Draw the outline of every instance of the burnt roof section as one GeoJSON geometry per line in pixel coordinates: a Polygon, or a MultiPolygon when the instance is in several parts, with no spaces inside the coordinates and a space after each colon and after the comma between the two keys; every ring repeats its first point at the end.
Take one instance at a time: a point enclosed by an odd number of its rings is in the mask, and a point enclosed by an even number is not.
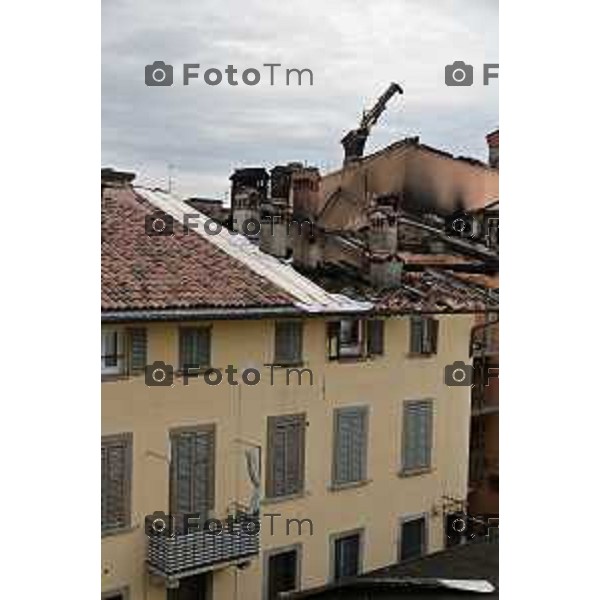
{"type": "Polygon", "coordinates": [[[185,231],[181,223],[173,221],[173,235],[148,236],[145,229],[147,217],[157,213],[155,209],[129,186],[104,189],[102,195],[102,311],[153,309],[167,309],[225,307],[245,308],[256,307],[292,307],[294,303],[292,296],[200,236],[185,231]]]}
{"type": "Polygon", "coordinates": [[[336,599],[355,600],[393,600],[416,597],[420,600],[458,600],[499,597],[499,547],[497,543],[487,543],[480,542],[456,546],[439,552],[374,571],[349,581],[282,595],[286,600],[297,600],[307,598],[318,600],[332,600],[336,599]],[[444,589],[433,589],[417,585],[410,585],[410,578],[426,579],[467,580],[485,580],[495,588],[493,592],[482,594],[444,589]]]}
{"type": "Polygon", "coordinates": [[[365,273],[348,264],[340,263],[334,265],[329,263],[308,274],[318,284],[333,293],[340,293],[355,300],[371,301],[374,305],[373,311],[378,314],[442,314],[495,312],[499,311],[499,295],[497,283],[493,277],[469,273],[455,273],[444,269],[428,268],[418,271],[403,270],[398,286],[385,289],[378,289],[369,282],[365,273]]]}

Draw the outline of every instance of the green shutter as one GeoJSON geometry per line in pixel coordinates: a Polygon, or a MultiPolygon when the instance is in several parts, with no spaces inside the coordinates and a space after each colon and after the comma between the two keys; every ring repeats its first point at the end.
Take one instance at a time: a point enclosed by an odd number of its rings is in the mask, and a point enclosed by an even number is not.
{"type": "Polygon", "coordinates": [[[129,358],[129,368],[131,373],[139,372],[144,370],[147,364],[147,339],[146,328],[129,328],[127,331],[129,358]]]}
{"type": "Polygon", "coordinates": [[[132,438],[131,434],[114,435],[102,439],[101,454],[101,527],[103,531],[127,527],[130,523],[130,500],[132,452],[132,438]]]}
{"type": "Polygon", "coordinates": [[[210,347],[211,339],[210,328],[206,327],[201,328],[197,327],[192,328],[187,327],[179,329],[179,364],[180,370],[209,367],[211,362],[210,347]]]}
{"type": "Polygon", "coordinates": [[[335,410],[334,453],[333,482],[338,485],[347,483],[364,481],[366,477],[366,453],[368,440],[367,429],[367,408],[347,408],[335,410]]]}
{"type": "Polygon", "coordinates": [[[267,445],[267,462],[268,466],[267,491],[267,497],[280,497],[300,493],[304,487],[305,420],[305,414],[287,415],[268,418],[267,433],[268,438],[267,445]]]}
{"type": "Polygon", "coordinates": [[[402,471],[408,471],[426,469],[431,467],[432,428],[433,414],[433,408],[431,399],[421,401],[408,401],[404,403],[403,419],[402,464],[402,471]]]}
{"type": "MultiPolygon", "coordinates": [[[[201,520],[207,520],[209,511],[214,505],[215,449],[215,434],[213,426],[199,429],[172,433],[171,440],[171,512],[180,517],[186,515],[199,513],[201,520]]],[[[179,517],[178,525],[183,521],[179,517]]]]}
{"type": "Polygon", "coordinates": [[[275,325],[275,354],[274,363],[280,365],[300,364],[302,360],[303,330],[303,323],[299,321],[296,322],[291,321],[287,322],[277,322],[275,325]]]}

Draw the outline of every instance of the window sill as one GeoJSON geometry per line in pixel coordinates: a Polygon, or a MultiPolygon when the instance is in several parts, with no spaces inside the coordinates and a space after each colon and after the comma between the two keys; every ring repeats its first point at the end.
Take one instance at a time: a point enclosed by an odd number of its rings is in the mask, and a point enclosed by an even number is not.
{"type": "Polygon", "coordinates": [[[284,496],[272,497],[265,497],[261,502],[262,505],[266,505],[282,503],[288,501],[292,501],[301,499],[308,495],[306,491],[302,491],[297,493],[284,496]]]}
{"type": "Polygon", "coordinates": [[[331,492],[338,492],[350,489],[353,489],[363,487],[371,483],[373,479],[365,479],[365,480],[349,482],[347,483],[331,483],[328,489],[331,492]]]}
{"type": "Polygon", "coordinates": [[[278,361],[274,360],[269,366],[271,366],[276,369],[281,368],[299,368],[304,367],[306,363],[304,361],[296,362],[288,362],[278,361]]]}
{"type": "Polygon", "coordinates": [[[344,363],[342,364],[353,363],[362,363],[376,360],[383,357],[383,354],[369,354],[353,357],[348,356],[340,357],[328,357],[329,362],[344,363]]]}
{"type": "Polygon", "coordinates": [[[434,470],[432,467],[428,467],[424,468],[415,469],[407,470],[402,470],[398,472],[398,477],[403,478],[414,477],[422,475],[432,474],[434,470]]]}
{"type": "Polygon", "coordinates": [[[408,359],[415,359],[422,358],[420,359],[431,358],[437,356],[437,352],[424,353],[420,353],[410,352],[406,355],[408,359]]]}

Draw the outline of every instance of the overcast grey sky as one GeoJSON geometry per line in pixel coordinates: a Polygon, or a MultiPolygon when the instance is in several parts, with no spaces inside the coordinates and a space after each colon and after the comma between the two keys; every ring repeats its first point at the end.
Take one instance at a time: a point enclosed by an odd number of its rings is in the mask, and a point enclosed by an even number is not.
{"type": "Polygon", "coordinates": [[[367,143],[367,153],[408,135],[420,135],[422,142],[459,154],[486,159],[485,134],[498,125],[498,80],[485,87],[482,82],[482,63],[498,63],[498,0],[178,0],[102,0],[102,165],[137,171],[140,182],[166,186],[168,165],[173,165],[174,190],[183,194],[223,198],[228,188],[228,176],[235,167],[303,161],[327,171],[339,167],[342,157],[341,136],[357,125],[363,108],[369,107],[392,80],[404,86],[404,97],[393,97],[367,143]],[[314,85],[286,86],[282,76],[270,87],[267,68],[261,66],[267,62],[282,63],[282,68],[310,68],[314,74],[314,85]],[[475,66],[475,81],[472,87],[447,87],[444,83],[444,65],[460,59],[475,66]],[[160,59],[175,66],[175,75],[172,87],[147,87],[144,82],[144,66],[160,59]],[[201,79],[204,70],[213,66],[223,71],[231,63],[238,71],[239,86],[229,86],[226,80],[211,88],[201,79]],[[182,63],[200,63],[200,78],[183,87],[182,63]],[[241,71],[258,67],[262,75],[260,83],[251,87],[241,83],[241,71]]]}

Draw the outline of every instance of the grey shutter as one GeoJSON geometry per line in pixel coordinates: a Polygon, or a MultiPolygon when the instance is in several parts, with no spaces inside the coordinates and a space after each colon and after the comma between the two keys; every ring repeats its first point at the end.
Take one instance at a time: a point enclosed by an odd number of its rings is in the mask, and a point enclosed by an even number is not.
{"type": "Polygon", "coordinates": [[[367,418],[367,408],[347,408],[335,410],[335,425],[334,442],[335,446],[334,463],[334,484],[340,484],[363,481],[366,477],[367,418]]]}
{"type": "Polygon", "coordinates": [[[423,344],[422,346],[424,325],[422,317],[417,316],[415,317],[411,317],[410,322],[410,353],[415,354],[421,354],[423,351],[423,344]]]}
{"type": "Polygon", "coordinates": [[[210,351],[210,328],[205,327],[203,328],[181,328],[179,332],[180,348],[180,370],[187,368],[209,367],[211,362],[210,351]]]}
{"type": "Polygon", "coordinates": [[[268,464],[267,497],[280,497],[300,493],[304,486],[305,419],[305,414],[299,415],[288,415],[268,418],[268,464]]]}
{"type": "Polygon", "coordinates": [[[132,438],[130,434],[107,437],[102,440],[101,457],[101,524],[102,530],[116,529],[129,526],[130,520],[130,496],[131,474],[131,460],[132,438]]]}
{"type": "Polygon", "coordinates": [[[275,358],[274,363],[283,365],[290,364],[298,364],[302,362],[303,323],[299,322],[278,322],[275,326],[275,358]]]}
{"type": "Polygon", "coordinates": [[[127,330],[129,358],[129,368],[132,373],[143,371],[147,364],[147,339],[146,328],[131,328],[127,330]]]}
{"type": "MultiPolygon", "coordinates": [[[[208,427],[202,429],[179,432],[172,435],[171,478],[171,513],[180,516],[199,513],[201,520],[207,520],[209,511],[214,506],[215,447],[215,439],[214,428],[208,427]]],[[[178,518],[178,526],[181,526],[182,519],[178,518]]]]}
{"type": "Polygon", "coordinates": [[[384,355],[384,330],[385,322],[382,320],[367,320],[367,333],[368,355],[384,355]]]}
{"type": "Polygon", "coordinates": [[[431,464],[432,429],[432,422],[433,418],[432,403],[429,399],[422,401],[411,401],[405,402],[403,415],[404,419],[403,432],[403,450],[402,469],[405,471],[424,469],[430,468],[431,464]]]}

